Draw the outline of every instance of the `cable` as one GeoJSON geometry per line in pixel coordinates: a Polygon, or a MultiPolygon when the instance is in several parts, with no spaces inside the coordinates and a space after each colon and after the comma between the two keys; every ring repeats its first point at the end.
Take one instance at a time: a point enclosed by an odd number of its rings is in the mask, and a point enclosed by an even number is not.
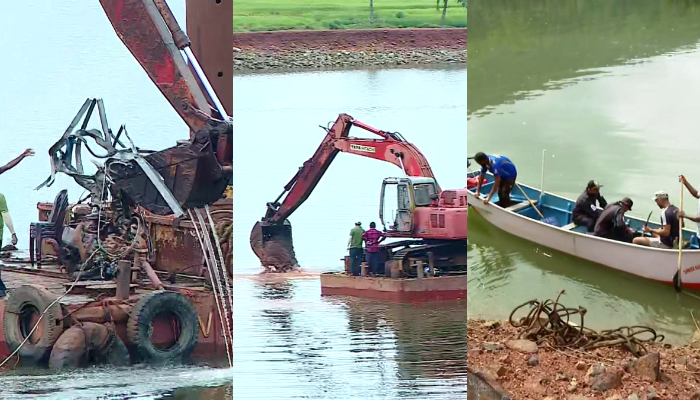
{"type": "Polygon", "coordinates": [[[226,327],[224,325],[224,318],[225,318],[217,293],[217,288],[214,282],[214,276],[212,272],[211,263],[209,258],[207,254],[207,249],[204,244],[202,237],[198,228],[191,210],[188,209],[187,211],[193,224],[196,234],[201,246],[207,267],[208,267],[210,277],[212,280],[212,288],[218,312],[221,317],[221,322],[223,333],[227,354],[227,358],[231,367],[233,363],[232,360],[232,355],[230,352],[227,337],[226,327]]]}

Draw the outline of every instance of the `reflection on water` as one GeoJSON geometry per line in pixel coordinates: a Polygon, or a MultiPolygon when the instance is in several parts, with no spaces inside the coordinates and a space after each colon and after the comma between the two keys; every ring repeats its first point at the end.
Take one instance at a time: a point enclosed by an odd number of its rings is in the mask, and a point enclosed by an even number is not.
{"type": "Polygon", "coordinates": [[[260,399],[396,398],[423,399],[466,399],[466,304],[462,303],[417,306],[385,303],[349,298],[325,298],[319,302],[320,289],[318,279],[289,281],[289,287],[294,287],[295,296],[269,298],[271,286],[256,284],[247,280],[236,280],[236,301],[246,312],[236,324],[234,336],[245,338],[238,345],[234,370],[239,383],[236,388],[241,398],[260,399]],[[275,381],[273,388],[267,383],[275,381]]]}

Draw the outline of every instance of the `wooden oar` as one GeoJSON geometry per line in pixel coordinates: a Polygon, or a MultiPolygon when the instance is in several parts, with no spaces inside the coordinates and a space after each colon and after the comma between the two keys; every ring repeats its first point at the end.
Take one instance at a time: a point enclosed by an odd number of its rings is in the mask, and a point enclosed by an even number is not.
{"type": "MultiPolygon", "coordinates": [[[[680,217],[678,220],[679,227],[679,231],[678,246],[679,247],[677,271],[673,277],[673,285],[676,292],[680,292],[682,287],[681,268],[682,260],[683,236],[683,227],[682,220],[680,217]]],[[[684,186],[681,181],[680,190],[680,211],[683,211],[683,202],[684,186]]]]}
{"type": "Polygon", "coordinates": [[[550,225],[557,226],[557,222],[555,218],[553,217],[548,217],[546,218],[540,211],[533,202],[527,195],[520,185],[516,182],[515,183],[515,184],[529,203],[531,207],[533,207],[540,217],[540,221],[550,225]]]}

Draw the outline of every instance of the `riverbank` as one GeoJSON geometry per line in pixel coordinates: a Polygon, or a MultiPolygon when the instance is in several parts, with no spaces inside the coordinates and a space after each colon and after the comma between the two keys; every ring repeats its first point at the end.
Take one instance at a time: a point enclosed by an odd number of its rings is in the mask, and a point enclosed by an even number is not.
{"type": "Polygon", "coordinates": [[[443,29],[388,29],[364,30],[300,31],[233,33],[233,56],[234,70],[242,71],[349,68],[355,67],[445,64],[467,64],[467,28],[445,28],[443,29]]]}
{"type": "Polygon", "coordinates": [[[533,341],[518,338],[519,331],[507,322],[469,320],[467,324],[468,330],[468,365],[471,371],[488,382],[495,388],[512,399],[559,399],[582,400],[595,398],[640,400],[645,399],[700,399],[700,342],[696,341],[686,346],[673,346],[657,342],[643,345],[649,350],[646,354],[636,358],[631,352],[620,347],[603,347],[584,351],[575,349],[555,349],[543,344],[539,346],[533,341]]]}

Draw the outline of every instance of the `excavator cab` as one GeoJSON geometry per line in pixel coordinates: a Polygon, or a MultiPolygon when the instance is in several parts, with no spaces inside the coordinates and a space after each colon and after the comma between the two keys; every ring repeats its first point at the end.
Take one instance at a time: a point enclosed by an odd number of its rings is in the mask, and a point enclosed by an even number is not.
{"type": "Polygon", "coordinates": [[[383,180],[381,191],[380,206],[380,220],[385,230],[389,232],[409,233],[413,232],[414,224],[413,214],[416,207],[429,207],[436,204],[438,199],[438,191],[435,179],[424,177],[405,177],[403,178],[387,178],[383,180]],[[388,222],[384,217],[391,218],[388,222]]]}

